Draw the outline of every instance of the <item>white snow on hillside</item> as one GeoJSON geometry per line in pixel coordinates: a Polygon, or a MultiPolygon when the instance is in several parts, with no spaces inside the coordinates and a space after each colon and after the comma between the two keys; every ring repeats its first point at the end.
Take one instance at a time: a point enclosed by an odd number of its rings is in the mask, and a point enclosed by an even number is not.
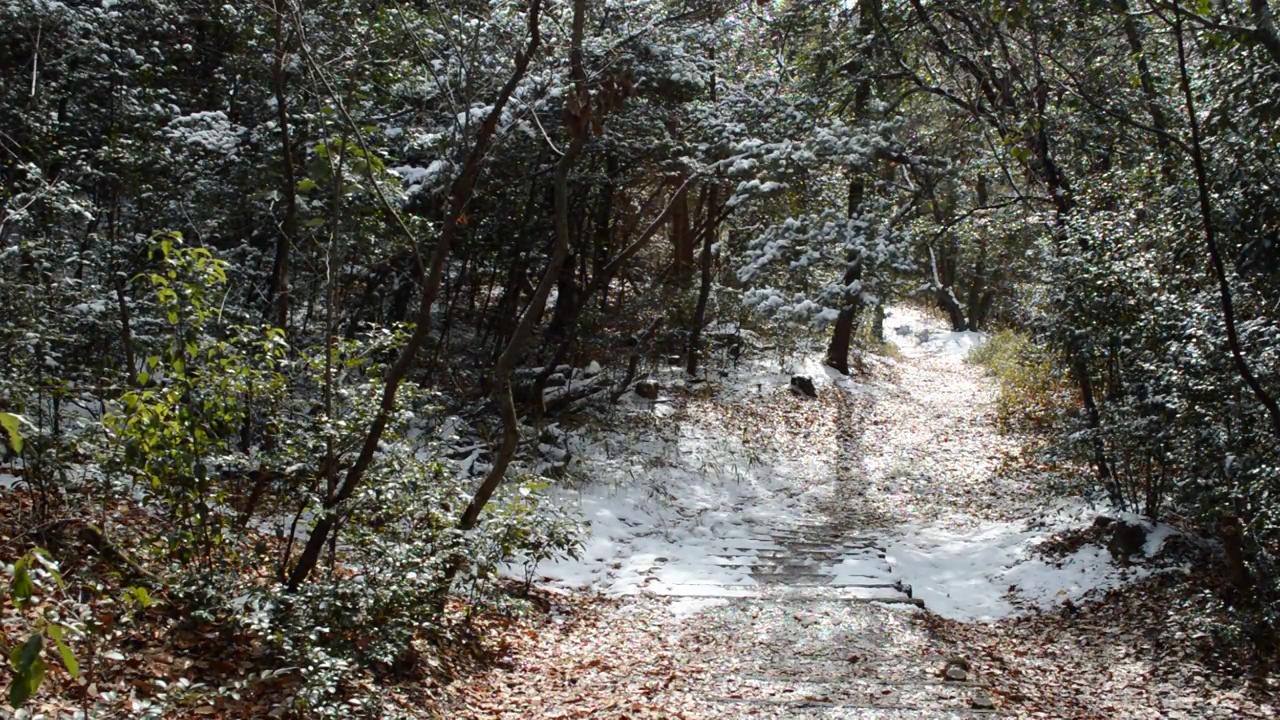
{"type": "MultiPolygon", "coordinates": [[[[986,339],[980,332],[953,332],[918,310],[894,307],[885,318],[885,337],[897,346],[903,359],[879,361],[899,366],[900,382],[844,377],[822,365],[820,353],[803,353],[780,368],[776,359],[745,363],[715,388],[716,401],[674,400],[670,388],[683,383],[678,374],[654,377],[665,389],[654,403],[628,393],[608,431],[580,430],[571,446],[574,475],[586,480],[580,489],[564,492],[564,501],[578,503],[592,530],[580,559],[542,564],[536,574],[547,586],[595,589],[609,595],[644,593],[684,597],[672,612],[693,613],[728,596],[757,594],[760,588],[751,566],[762,554],[786,551],[771,529],[814,521],[847,491],[840,483],[866,482],[853,497],[868,506],[867,514],[889,519],[871,528],[885,557],[851,552],[812,569],[835,583],[905,581],[933,612],[961,620],[990,620],[1071,600],[1136,579],[1147,571],[1116,568],[1105,549],[1088,545],[1056,564],[1038,556],[1036,546],[1059,531],[1088,526],[1099,512],[1076,501],[1049,509],[1013,508],[1014,517],[975,513],[957,500],[985,492],[1004,447],[989,420],[990,383],[963,357],[986,339]],[[874,416],[854,441],[859,456],[841,451],[838,423],[855,422],[831,410],[841,392],[874,406],[874,416]],[[819,400],[795,398],[786,390],[792,374],[806,374],[819,388],[819,400]],[[780,430],[760,423],[775,414],[786,422],[785,431],[811,441],[769,444],[780,430]]],[[[1154,553],[1169,530],[1156,527],[1147,553],[1154,553]]]]}

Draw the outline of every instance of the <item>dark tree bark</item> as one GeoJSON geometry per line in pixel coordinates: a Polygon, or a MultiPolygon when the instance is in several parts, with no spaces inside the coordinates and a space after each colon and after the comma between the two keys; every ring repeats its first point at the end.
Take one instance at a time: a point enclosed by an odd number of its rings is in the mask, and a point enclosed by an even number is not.
{"type": "Polygon", "coordinates": [[[966,310],[967,321],[965,327],[960,329],[977,331],[982,329],[983,315],[982,310],[983,296],[986,289],[987,277],[986,259],[987,249],[985,238],[980,240],[978,256],[975,260],[966,300],[967,312],[966,310]]]}
{"type": "Polygon", "coordinates": [[[714,183],[709,192],[706,213],[705,225],[702,231],[702,247],[700,255],[700,287],[693,320],[690,330],[687,354],[686,371],[689,376],[696,376],[698,369],[702,330],[706,320],[706,313],[712,282],[712,248],[718,236],[719,192],[719,185],[714,183]]]}
{"type": "Polygon", "coordinates": [[[670,215],[670,233],[673,250],[672,263],[672,276],[678,283],[688,279],[693,263],[693,241],[691,236],[688,192],[687,194],[688,182],[681,184],[673,203],[670,215]]]}
{"type": "Polygon", "coordinates": [[[1277,27],[1275,19],[1268,0],[1250,0],[1250,10],[1255,23],[1254,37],[1267,51],[1274,62],[1280,64],[1280,31],[1277,27]]]}
{"type": "MultiPolygon", "coordinates": [[[[862,309],[860,297],[845,298],[845,306],[840,309],[826,353],[826,364],[844,374],[849,374],[849,355],[858,317],[862,309]]],[[[859,35],[868,41],[872,38],[881,9],[880,0],[858,0],[859,35]]],[[[865,192],[865,182],[860,170],[855,169],[850,172],[847,214],[852,217],[859,212],[865,192]]],[[[864,78],[859,81],[855,91],[852,110],[855,118],[861,119],[867,111],[872,91],[870,80],[864,78]]],[[[862,279],[863,268],[860,258],[850,256],[842,281],[845,287],[862,279]]]]}
{"type": "MultiPolygon", "coordinates": [[[[371,464],[394,410],[399,387],[413,365],[431,327],[431,310],[438,295],[445,265],[458,230],[458,221],[472,194],[481,163],[494,137],[499,119],[507,103],[528,70],[529,63],[541,45],[540,24],[542,0],[532,0],[527,15],[529,41],[523,51],[517,52],[512,73],[494,100],[493,106],[478,130],[462,169],[452,185],[446,214],[428,268],[413,332],[386,374],[381,401],[373,421],[367,431],[358,456],[334,494],[328,497],[295,566],[288,574],[287,588],[295,591],[308,577],[317,563],[329,536],[339,521],[343,505],[355,494],[371,464]]],[[[417,239],[401,223],[401,228],[412,243],[417,239]]],[[[304,55],[308,53],[303,40],[304,55]]]]}
{"type": "MultiPolygon", "coordinates": [[[[610,148],[606,151],[605,162],[605,180],[601,185],[593,225],[591,264],[591,277],[593,282],[602,275],[603,268],[608,261],[613,228],[612,224],[615,198],[617,191],[616,180],[619,170],[619,161],[616,153],[610,148]]],[[[607,291],[601,291],[599,301],[602,312],[607,306],[607,291]]]]}
{"type": "MultiPolygon", "coordinates": [[[[827,350],[825,364],[845,375],[849,375],[849,355],[858,317],[863,307],[859,297],[845,298],[845,306],[839,311],[827,350]]],[[[848,203],[848,213],[851,218],[859,211],[865,190],[865,182],[859,172],[854,170],[849,182],[848,203]]],[[[846,287],[862,279],[863,267],[859,258],[851,256],[847,259],[848,264],[841,281],[846,287]]]]}
{"type": "Polygon", "coordinates": [[[1161,177],[1167,183],[1174,183],[1175,163],[1171,145],[1167,119],[1160,103],[1161,96],[1149,64],[1143,41],[1143,33],[1138,19],[1131,11],[1128,0],[1115,0],[1115,7],[1122,15],[1122,25],[1126,40],[1137,70],[1140,84],[1161,160],[1161,177]]]}
{"type": "MultiPolygon", "coordinates": [[[[561,271],[570,250],[569,200],[568,177],[591,131],[590,114],[592,108],[582,57],[582,47],[585,30],[585,0],[574,0],[570,61],[570,70],[575,92],[564,120],[572,141],[557,165],[554,183],[556,240],[545,271],[523,315],[494,368],[494,395],[500,406],[503,424],[503,441],[494,459],[493,465],[462,514],[457,527],[464,532],[475,527],[483,510],[504,479],[506,470],[515,454],[519,440],[519,426],[512,395],[511,378],[517,358],[532,334],[536,319],[561,271]]],[[[459,560],[454,560],[445,574],[445,587],[451,581],[459,566],[459,560]]]]}
{"type": "Polygon", "coordinates": [[[1200,127],[1189,76],[1181,15],[1175,15],[1174,27],[1177,44],[1179,77],[1192,137],[1190,146],[1196,180],[1198,201],[1210,268],[1217,283],[1228,348],[1239,375],[1269,416],[1273,434],[1280,440],[1280,405],[1263,387],[1246,360],[1237,329],[1232,293],[1217,240],[1213,217],[1208,174],[1200,127]]]}
{"type": "Polygon", "coordinates": [[[291,246],[297,234],[298,224],[297,201],[297,180],[285,82],[285,29],[286,9],[279,4],[281,0],[273,0],[274,12],[272,86],[275,102],[282,162],[281,192],[284,198],[284,217],[278,230],[273,267],[269,315],[277,327],[288,332],[290,255],[291,246]]]}

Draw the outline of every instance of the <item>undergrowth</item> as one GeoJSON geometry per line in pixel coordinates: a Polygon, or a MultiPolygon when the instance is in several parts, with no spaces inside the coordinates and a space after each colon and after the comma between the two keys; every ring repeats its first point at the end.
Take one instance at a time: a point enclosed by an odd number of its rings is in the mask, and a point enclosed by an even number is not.
{"type": "Polygon", "coordinates": [[[1010,330],[1000,330],[990,336],[987,341],[971,351],[966,361],[983,366],[996,379],[998,387],[997,420],[1005,428],[1046,428],[1071,409],[1072,398],[1068,379],[1048,350],[1038,345],[1026,334],[1010,330]]]}

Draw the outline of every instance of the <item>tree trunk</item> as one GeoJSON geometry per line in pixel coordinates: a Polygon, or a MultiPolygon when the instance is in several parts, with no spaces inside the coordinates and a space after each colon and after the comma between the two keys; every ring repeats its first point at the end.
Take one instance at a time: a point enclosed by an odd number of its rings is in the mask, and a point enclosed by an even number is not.
{"type": "MultiPolygon", "coordinates": [[[[696,377],[698,368],[702,329],[705,323],[706,313],[712,282],[712,248],[718,238],[720,186],[714,178],[707,192],[702,225],[702,247],[700,257],[700,287],[689,337],[686,366],[686,372],[691,377],[696,377]]],[[[713,72],[710,79],[709,98],[713,104],[717,99],[716,77],[713,72]]],[[[714,61],[715,57],[713,49],[709,54],[709,59],[714,61]]]]}
{"type": "Polygon", "coordinates": [[[974,264],[973,274],[971,278],[967,296],[967,320],[966,327],[960,328],[974,331],[981,330],[982,300],[986,285],[986,241],[982,240],[979,249],[979,254],[974,264]]]}
{"type": "Polygon", "coordinates": [[[1142,33],[1137,19],[1130,11],[1128,0],[1116,0],[1117,9],[1123,14],[1122,23],[1127,42],[1137,68],[1144,99],[1155,132],[1155,139],[1161,158],[1161,174],[1166,183],[1174,182],[1174,162],[1168,135],[1168,124],[1160,102],[1161,95],[1156,86],[1144,48],[1142,33]]]}
{"type": "MultiPolygon", "coordinates": [[[[860,296],[844,298],[845,305],[840,310],[833,328],[832,337],[827,349],[825,363],[845,375],[849,375],[849,355],[858,316],[862,308],[860,296]]],[[[858,170],[854,170],[850,179],[847,213],[849,217],[854,217],[861,206],[865,190],[865,183],[858,170]]],[[[860,258],[852,256],[846,259],[848,263],[841,283],[846,287],[861,280],[863,269],[860,258]]]]}
{"type": "MultiPolygon", "coordinates": [[[[570,107],[577,112],[566,113],[566,126],[572,141],[557,165],[554,183],[554,199],[556,239],[548,265],[520,321],[494,369],[495,397],[501,409],[503,424],[503,441],[492,467],[461,516],[458,527],[464,533],[475,527],[483,510],[501,483],[518,446],[519,427],[511,391],[511,376],[518,356],[531,336],[536,319],[561,271],[569,252],[570,241],[568,176],[590,133],[590,117],[591,103],[582,61],[582,47],[585,30],[585,0],[574,0],[570,63],[576,102],[570,107]]],[[[459,560],[454,560],[446,571],[443,585],[447,586],[459,568],[459,560]]]]}
{"type": "Polygon", "coordinates": [[[705,225],[702,231],[703,240],[700,258],[700,285],[698,298],[690,331],[686,367],[687,374],[691,377],[696,376],[698,368],[702,329],[705,323],[706,313],[712,282],[712,248],[718,236],[719,187],[716,183],[710,188],[707,205],[705,225]]]}
{"type": "MultiPolygon", "coordinates": [[[[605,164],[605,180],[601,186],[593,224],[593,243],[591,259],[591,283],[601,276],[608,259],[612,235],[612,221],[616,191],[616,177],[619,171],[619,162],[616,154],[611,148],[606,151],[605,164]]],[[[602,313],[607,307],[607,287],[601,291],[599,300],[602,313]]]]}
{"type": "Polygon", "coordinates": [[[683,184],[677,194],[670,215],[670,233],[673,249],[672,276],[674,280],[681,283],[688,280],[693,264],[693,244],[690,231],[690,217],[687,190],[687,184],[683,184]]]}
{"type": "Polygon", "coordinates": [[[297,204],[297,183],[285,85],[284,63],[285,59],[285,10],[273,2],[274,16],[274,58],[272,72],[272,79],[282,160],[281,188],[284,199],[284,217],[278,230],[273,268],[269,315],[277,327],[287,332],[289,305],[289,271],[290,248],[297,234],[298,221],[297,204]]]}
{"type": "Polygon", "coordinates": [[[1191,148],[1197,186],[1199,207],[1202,220],[1204,237],[1212,273],[1217,282],[1220,302],[1228,347],[1239,375],[1269,415],[1273,434],[1280,439],[1280,405],[1262,386],[1247,362],[1237,329],[1232,293],[1216,238],[1207,168],[1188,70],[1181,15],[1174,15],[1177,19],[1175,26],[1180,82],[1192,136],[1191,148]]]}
{"type": "MultiPolygon", "coordinates": [[[[430,330],[432,317],[431,311],[439,291],[443,274],[458,227],[458,220],[472,194],[481,161],[487,152],[506,104],[525,75],[531,60],[541,45],[540,24],[542,0],[532,0],[527,15],[529,41],[523,52],[517,52],[512,73],[499,92],[478,131],[462,170],[452,185],[446,215],[432,255],[418,310],[415,328],[393,364],[388,368],[378,410],[367,431],[358,456],[347,472],[336,493],[327,499],[295,566],[288,575],[287,589],[295,591],[313,570],[345,504],[357,491],[378,449],[384,432],[394,412],[399,387],[411,368],[430,330]]],[[[401,227],[412,243],[418,242],[401,222],[401,227]]]]}
{"type": "Polygon", "coordinates": [[[1280,31],[1277,26],[1271,9],[1268,0],[1250,0],[1250,7],[1255,23],[1254,35],[1258,42],[1263,45],[1270,55],[1273,61],[1280,65],[1280,31]]]}

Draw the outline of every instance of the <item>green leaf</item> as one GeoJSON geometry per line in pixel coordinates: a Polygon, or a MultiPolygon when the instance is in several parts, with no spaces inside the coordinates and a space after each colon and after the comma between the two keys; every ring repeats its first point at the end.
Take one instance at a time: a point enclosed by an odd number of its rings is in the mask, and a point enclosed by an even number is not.
{"type": "Polygon", "coordinates": [[[15,453],[22,453],[23,439],[20,431],[21,417],[12,413],[0,412],[0,424],[8,434],[9,443],[15,453]]]}
{"type": "Polygon", "coordinates": [[[21,672],[37,661],[43,648],[44,638],[42,633],[37,632],[31,635],[23,644],[12,651],[10,657],[11,664],[16,671],[21,672]]]}
{"type": "Polygon", "coordinates": [[[126,595],[141,608],[147,608],[151,606],[153,601],[149,594],[148,590],[144,587],[140,586],[133,586],[126,589],[126,595]]]}
{"type": "Polygon", "coordinates": [[[79,678],[79,670],[78,661],[73,652],[64,640],[64,627],[56,623],[51,623],[47,625],[46,630],[55,643],[57,647],[62,663],[72,677],[79,678]]]}
{"type": "Polygon", "coordinates": [[[15,605],[21,608],[31,597],[34,593],[34,588],[29,571],[30,559],[27,555],[15,562],[13,570],[13,577],[10,588],[10,596],[15,605]]]}
{"type": "MultiPolygon", "coordinates": [[[[37,655],[31,663],[19,669],[12,682],[9,689],[9,699],[11,707],[18,708],[25,704],[30,697],[35,694],[43,680],[46,668],[45,663],[37,655]]],[[[42,637],[38,633],[35,637],[42,637]]]]}

